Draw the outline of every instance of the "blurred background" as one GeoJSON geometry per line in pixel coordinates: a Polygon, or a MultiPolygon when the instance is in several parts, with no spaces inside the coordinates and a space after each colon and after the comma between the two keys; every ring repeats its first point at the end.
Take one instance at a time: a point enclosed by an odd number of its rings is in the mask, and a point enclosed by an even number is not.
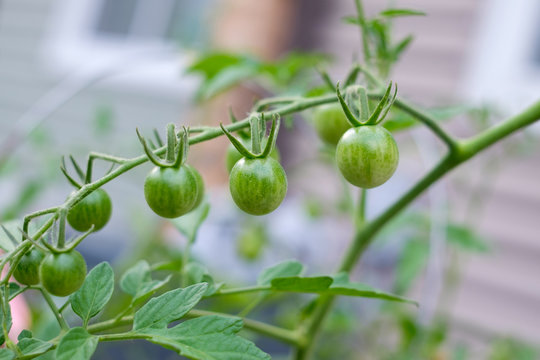
{"type": "MultiPolygon", "coordinates": [[[[362,58],[359,30],[341,19],[356,12],[353,0],[197,0],[0,0],[0,216],[4,221],[20,217],[29,212],[59,204],[72,190],[59,171],[60,157],[71,154],[83,164],[90,150],[131,158],[142,153],[134,128],[149,136],[154,128],[164,132],[165,124],[214,125],[228,121],[228,107],[242,119],[257,99],[274,95],[302,93],[321,83],[314,66],[327,67],[334,82],[344,78],[354,60],[362,58]]],[[[432,188],[384,232],[363,259],[354,278],[380,288],[408,295],[421,303],[418,309],[361,299],[343,299],[327,325],[327,341],[320,342],[319,359],[540,359],[540,156],[537,125],[480,155],[432,188]]],[[[454,136],[467,137],[529,105],[540,96],[540,2],[533,0],[457,0],[451,1],[391,0],[391,7],[423,10],[427,16],[397,18],[393,25],[392,37],[399,40],[412,33],[415,41],[404,51],[389,77],[398,83],[400,95],[423,106],[437,108],[444,125],[454,136]]],[[[217,280],[239,285],[252,284],[262,268],[291,257],[308,264],[310,273],[332,273],[354,229],[347,211],[356,189],[345,187],[310,124],[310,112],[306,110],[281,130],[278,144],[290,184],[286,200],[277,211],[260,219],[241,214],[230,198],[224,161],[227,139],[221,138],[191,147],[189,162],[200,170],[206,183],[211,210],[192,251],[217,280]]],[[[141,186],[151,165],[141,166],[105,186],[115,205],[111,223],[80,246],[90,266],[107,259],[122,270],[142,257],[153,263],[165,256],[180,258],[185,240],[170,222],[158,218],[146,206],[141,186]]],[[[443,153],[443,148],[427,130],[407,125],[395,131],[402,158],[395,176],[383,186],[369,192],[367,217],[374,217],[414,183],[443,153]]],[[[292,324],[305,297],[293,297],[283,305],[271,302],[252,315],[283,324],[292,324]]],[[[107,344],[99,348],[96,358],[155,358],[156,348],[107,344]]],[[[31,298],[34,328],[46,335],[49,323],[39,304],[31,298]]],[[[288,355],[287,346],[261,339],[261,347],[277,357],[288,355]]],[[[364,0],[367,16],[374,16],[389,5],[382,1],[364,0]]],[[[243,309],[246,299],[227,299],[227,303],[211,305],[223,309],[243,309]]],[[[159,358],[176,357],[165,351],[159,358]]],[[[95,177],[107,170],[103,163],[95,177]]]]}

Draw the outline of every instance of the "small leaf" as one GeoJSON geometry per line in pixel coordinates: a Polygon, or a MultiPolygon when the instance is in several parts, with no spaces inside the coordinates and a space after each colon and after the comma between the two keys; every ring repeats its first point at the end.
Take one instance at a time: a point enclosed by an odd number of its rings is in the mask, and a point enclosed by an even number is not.
{"type": "Polygon", "coordinates": [[[202,93],[203,98],[208,99],[238,84],[242,81],[252,77],[258,74],[258,68],[255,64],[249,63],[244,63],[229,67],[223,70],[205,84],[202,93]]]}
{"type": "Polygon", "coordinates": [[[405,294],[420,273],[425,268],[429,254],[429,250],[427,242],[415,239],[407,242],[403,249],[397,266],[393,289],[397,294],[405,294]]]}
{"type": "Polygon", "coordinates": [[[179,319],[195,306],[201,299],[207,288],[207,283],[203,283],[190,286],[184,289],[176,289],[168,292],[158,297],[152,299],[135,313],[134,320],[133,329],[137,331],[147,328],[162,328],[172,321],[179,319]]]}
{"type": "Polygon", "coordinates": [[[426,14],[427,13],[421,11],[409,9],[399,9],[391,8],[383,11],[379,13],[380,16],[387,17],[394,17],[413,16],[425,16],[426,14]]]}
{"type": "Polygon", "coordinates": [[[199,228],[207,217],[209,213],[210,207],[209,203],[206,202],[193,211],[185,215],[175,219],[171,220],[172,224],[191,242],[195,241],[199,228]]]}
{"type": "Polygon", "coordinates": [[[84,329],[80,327],[76,327],[69,330],[62,338],[59,343],[55,353],[56,357],[56,360],[89,360],[94,352],[98,344],[98,338],[90,334],[84,329]]]}
{"type": "Polygon", "coordinates": [[[323,292],[327,290],[333,282],[332,278],[327,276],[311,277],[302,277],[294,276],[296,277],[278,278],[272,280],[271,285],[273,290],[292,292],[315,293],[323,292]]]}
{"type": "Polygon", "coordinates": [[[447,229],[447,241],[451,244],[460,248],[467,251],[480,253],[484,253],[489,251],[489,247],[485,240],[475,234],[472,229],[456,224],[448,224],[447,229]]]}
{"type": "Polygon", "coordinates": [[[393,51],[394,57],[394,61],[398,60],[402,52],[406,50],[413,40],[415,38],[411,35],[408,35],[395,46],[393,51]]]}
{"type": "Polygon", "coordinates": [[[18,229],[22,227],[22,221],[17,219],[13,220],[6,221],[1,224],[4,227],[0,231],[0,249],[4,250],[5,252],[9,252],[15,248],[15,244],[13,242],[12,238],[16,239],[20,238],[20,233],[18,229]]]}
{"type": "Polygon", "coordinates": [[[15,358],[15,354],[10,350],[5,348],[1,348],[0,351],[0,360],[11,360],[15,358]]]}
{"type": "Polygon", "coordinates": [[[230,359],[239,360],[269,360],[270,356],[259,349],[251,342],[235,334],[243,327],[241,319],[233,317],[225,317],[212,315],[188,320],[172,328],[156,329],[148,329],[143,333],[151,335],[149,341],[174,350],[180,355],[193,359],[200,360],[230,359]]]}
{"type": "Polygon", "coordinates": [[[27,338],[32,338],[33,336],[32,332],[29,330],[25,329],[21,331],[17,338],[18,341],[22,341],[20,340],[27,338]]]}
{"type": "Polygon", "coordinates": [[[21,338],[17,345],[18,347],[25,356],[34,356],[42,354],[48,351],[52,346],[52,344],[38,339],[32,338],[21,338]]]}
{"type": "Polygon", "coordinates": [[[167,284],[171,280],[171,275],[167,276],[164,280],[152,280],[151,275],[151,269],[149,265],[144,259],[138,262],[124,273],[120,281],[120,288],[126,293],[133,297],[132,304],[134,304],[142,301],[147,297],[167,284]]]}
{"type": "Polygon", "coordinates": [[[287,260],[266,269],[260,274],[257,280],[257,284],[261,286],[268,285],[276,278],[296,276],[301,275],[304,271],[304,266],[299,262],[295,260],[287,260]]]}
{"type": "Polygon", "coordinates": [[[132,296],[136,296],[143,283],[152,281],[151,276],[150,267],[147,261],[141,260],[126,271],[122,276],[120,280],[120,288],[126,293],[132,296]]]}
{"type": "Polygon", "coordinates": [[[74,293],[70,298],[71,306],[74,312],[82,318],[84,326],[86,326],[89,320],[100,312],[111,298],[114,288],[114,275],[113,270],[107,262],[102,262],[93,268],[88,274],[81,288],[74,293]]]}

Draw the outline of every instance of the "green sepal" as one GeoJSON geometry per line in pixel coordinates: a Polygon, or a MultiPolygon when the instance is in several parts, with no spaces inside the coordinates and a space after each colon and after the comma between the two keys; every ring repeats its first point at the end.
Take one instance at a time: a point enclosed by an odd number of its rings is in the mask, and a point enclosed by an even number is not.
{"type": "Polygon", "coordinates": [[[342,96],[339,87],[339,83],[338,81],[336,88],[336,93],[339,101],[347,118],[349,122],[353,127],[357,127],[362,125],[362,124],[352,113],[349,107],[342,96]]]}
{"type": "Polygon", "coordinates": [[[274,114],[272,118],[272,125],[268,139],[265,147],[262,153],[258,156],[256,157],[262,158],[266,158],[271,152],[274,149],[277,138],[278,133],[280,124],[280,118],[278,114],[274,114]]]}
{"type": "Polygon", "coordinates": [[[224,134],[225,134],[232,144],[238,151],[241,155],[249,159],[253,159],[257,157],[251,152],[237,139],[220,123],[220,126],[224,134]]]}

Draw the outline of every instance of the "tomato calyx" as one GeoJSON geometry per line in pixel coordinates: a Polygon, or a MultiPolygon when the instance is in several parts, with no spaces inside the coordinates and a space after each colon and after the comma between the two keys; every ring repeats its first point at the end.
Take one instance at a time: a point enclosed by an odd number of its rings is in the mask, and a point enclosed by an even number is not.
{"type": "Polygon", "coordinates": [[[395,100],[397,95],[397,84],[395,85],[393,94],[391,96],[391,91],[394,84],[390,82],[383,96],[373,111],[374,112],[370,112],[367,93],[365,87],[358,85],[348,87],[345,94],[345,99],[341,94],[338,83],[336,87],[336,91],[338,99],[348,120],[353,127],[366,126],[373,126],[378,124],[384,120],[395,100]]]}
{"type": "Polygon", "coordinates": [[[186,162],[189,145],[188,137],[189,131],[183,126],[177,137],[174,124],[171,123],[167,125],[167,138],[165,160],[162,159],[155,155],[148,145],[146,139],[142,136],[137,127],[136,132],[138,137],[149,160],[155,165],[161,168],[179,168],[186,162]]]}
{"type": "Polygon", "coordinates": [[[223,132],[228,138],[232,144],[242,156],[248,159],[263,159],[268,157],[274,148],[280,124],[280,118],[278,114],[274,114],[272,117],[272,126],[266,144],[262,150],[261,147],[266,130],[266,122],[264,112],[259,115],[253,115],[249,118],[251,134],[251,152],[246,146],[221,124],[220,125],[223,132]]]}

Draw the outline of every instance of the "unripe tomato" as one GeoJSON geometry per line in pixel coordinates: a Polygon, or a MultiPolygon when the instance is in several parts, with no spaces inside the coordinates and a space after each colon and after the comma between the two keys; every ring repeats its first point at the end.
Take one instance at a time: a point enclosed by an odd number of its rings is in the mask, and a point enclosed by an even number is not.
{"type": "Polygon", "coordinates": [[[351,126],[346,117],[340,104],[338,103],[333,103],[331,104],[323,105],[316,108],[313,114],[313,125],[318,135],[324,142],[335,146],[346,131],[351,128],[351,126]]]}
{"type": "Polygon", "coordinates": [[[40,266],[42,261],[45,256],[42,251],[36,248],[32,248],[31,250],[27,252],[22,256],[15,269],[13,273],[16,280],[20,283],[26,285],[35,285],[40,282],[39,271],[40,266]]]}
{"type": "Polygon", "coordinates": [[[387,130],[380,126],[375,125],[371,126],[366,125],[353,128],[347,131],[340,140],[336,149],[336,158],[339,169],[347,181],[356,186],[364,188],[371,188],[379,186],[388,180],[393,174],[397,167],[399,159],[398,147],[392,135],[387,130]]]}
{"type": "Polygon", "coordinates": [[[47,255],[41,264],[39,274],[44,288],[51,294],[57,296],[67,296],[79,289],[82,285],[86,276],[87,268],[85,261],[82,255],[74,249],[69,252],[47,255]]]}
{"type": "MultiPolygon", "coordinates": [[[[229,173],[230,173],[235,164],[243,157],[233,145],[229,143],[226,153],[226,166],[229,173]]],[[[280,154],[278,149],[275,146],[270,153],[270,157],[274,158],[278,163],[280,160],[280,154]]],[[[249,150],[251,150],[251,140],[247,139],[241,139],[241,141],[245,147],[249,150]]],[[[266,141],[262,142],[261,147],[262,149],[266,145],[266,141]]]]}
{"type": "Polygon", "coordinates": [[[287,192],[287,181],[285,172],[279,163],[274,159],[270,157],[251,159],[242,158],[233,168],[230,175],[230,191],[233,199],[239,208],[248,213],[254,215],[264,215],[269,213],[276,209],[282,202],[287,192]]]}
{"type": "Polygon", "coordinates": [[[202,202],[204,198],[205,192],[205,187],[203,179],[201,175],[194,167],[187,165],[184,166],[188,167],[195,177],[197,182],[198,194],[195,202],[192,208],[192,209],[196,209],[202,202]]]}
{"type": "Polygon", "coordinates": [[[89,194],[73,207],[69,211],[67,217],[68,223],[76,230],[82,232],[88,231],[93,224],[94,226],[94,231],[99,230],[105,226],[111,217],[112,209],[112,203],[110,198],[106,192],[102,189],[97,189],[89,194]]]}
{"type": "Polygon", "coordinates": [[[154,212],[160,216],[167,218],[175,218],[185,214],[193,209],[199,195],[199,191],[197,178],[188,166],[183,165],[178,168],[166,167],[156,167],[147,175],[144,186],[144,192],[147,203],[154,212]]]}

